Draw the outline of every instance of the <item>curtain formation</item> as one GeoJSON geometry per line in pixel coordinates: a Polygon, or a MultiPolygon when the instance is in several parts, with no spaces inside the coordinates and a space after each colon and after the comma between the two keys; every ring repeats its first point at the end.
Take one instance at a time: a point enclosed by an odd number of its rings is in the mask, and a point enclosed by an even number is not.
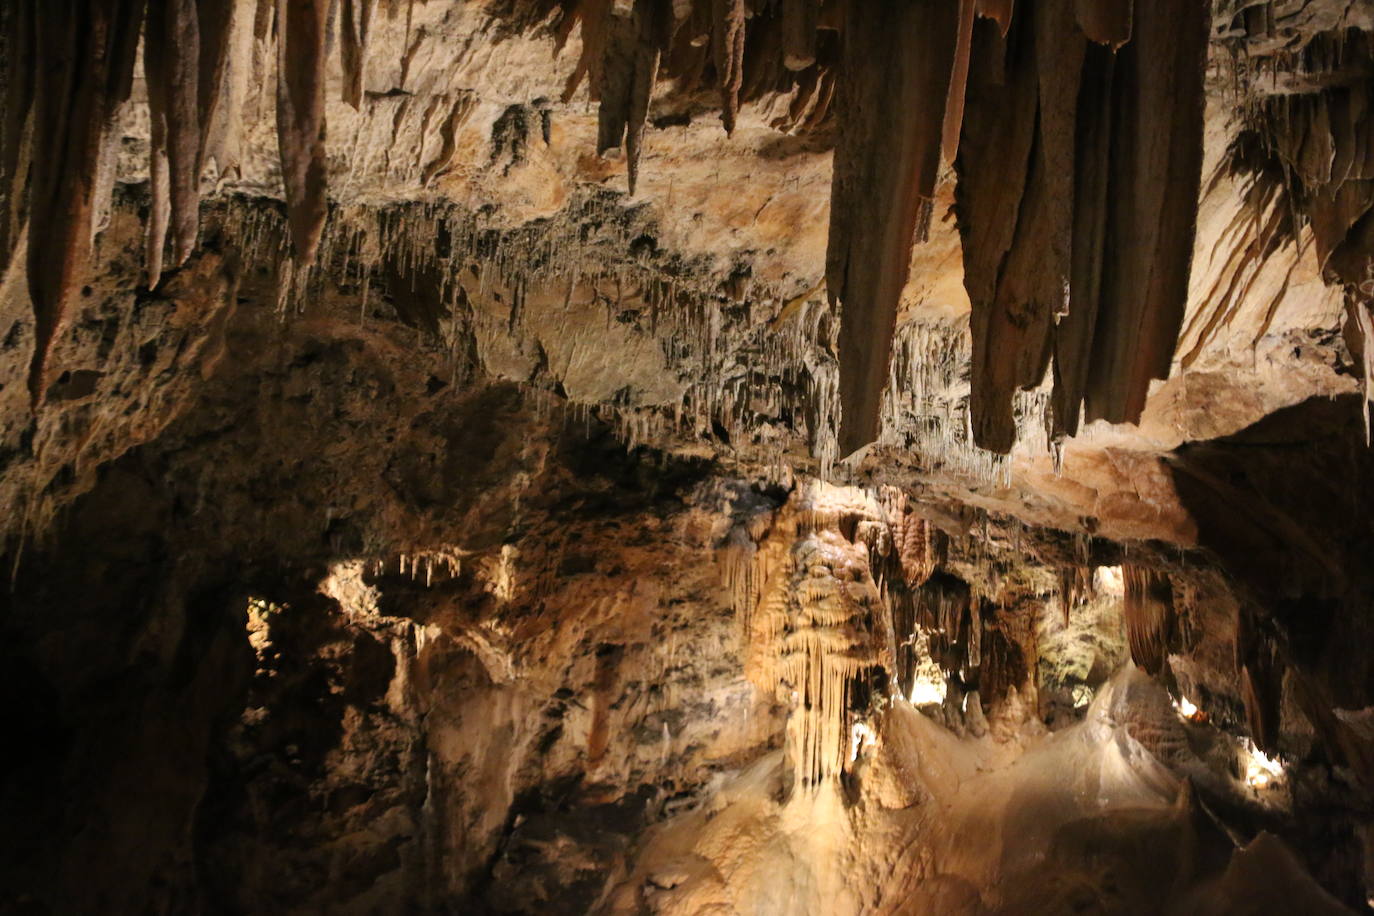
{"type": "MultiPolygon", "coordinates": [[[[655,86],[668,79],[681,91],[717,91],[723,127],[734,131],[742,103],[775,92],[793,92],[793,103],[775,126],[797,133],[832,129],[836,138],[826,278],[830,296],[842,309],[839,349],[842,453],[849,453],[876,439],[891,347],[913,248],[926,237],[943,164],[952,166],[973,334],[972,407],[974,441],[1005,453],[1014,439],[1013,391],[1039,384],[1052,360],[1054,433],[1071,436],[1082,417],[1137,421],[1151,379],[1167,375],[1185,306],[1201,165],[1204,75],[1210,16],[1208,0],[910,0],[537,0],[509,13],[517,20],[552,24],[558,49],[579,29],[582,49],[564,96],[570,99],[584,83],[598,106],[598,151],[624,146],[633,193],[655,86]]],[[[27,271],[38,338],[28,383],[35,407],[43,398],[49,353],[84,279],[96,217],[113,181],[112,122],[130,95],[141,34],[151,128],[151,205],[147,220],[147,285],[187,260],[197,242],[200,176],[209,158],[230,156],[223,111],[246,69],[244,33],[277,48],[276,129],[295,266],[313,263],[327,215],[326,74],[336,53],[345,103],[362,103],[368,38],[379,3],[393,16],[412,0],[20,0],[5,12],[5,104],[0,147],[0,262],[8,262],[26,222],[30,231],[27,271]]]]}

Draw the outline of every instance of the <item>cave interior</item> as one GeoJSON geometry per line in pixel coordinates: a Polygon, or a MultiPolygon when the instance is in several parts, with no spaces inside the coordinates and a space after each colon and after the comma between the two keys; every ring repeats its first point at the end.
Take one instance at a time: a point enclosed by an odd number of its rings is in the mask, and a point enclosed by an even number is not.
{"type": "Polygon", "coordinates": [[[809,916],[1065,913],[1306,914],[1374,912],[1374,93],[1372,0],[4,0],[0,17],[0,669],[15,717],[0,765],[0,914],[627,914],[809,916]]]}

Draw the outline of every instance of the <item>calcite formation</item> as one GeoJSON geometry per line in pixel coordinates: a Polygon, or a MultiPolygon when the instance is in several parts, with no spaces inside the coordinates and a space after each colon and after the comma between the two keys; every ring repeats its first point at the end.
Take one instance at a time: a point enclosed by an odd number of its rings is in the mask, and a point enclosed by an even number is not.
{"type": "MultiPolygon", "coordinates": [[[[799,84],[800,72],[832,70],[837,137],[826,275],[832,301],[843,304],[839,341],[842,452],[849,453],[877,438],[882,393],[912,246],[927,236],[941,160],[956,161],[965,120],[974,138],[958,172],[958,202],[974,328],[974,438],[978,445],[1005,453],[1012,445],[1011,391],[1037,385],[1049,362],[1051,324],[1070,313],[1056,362],[1056,428],[1072,435],[1085,398],[1090,419],[1139,420],[1149,379],[1166,376],[1184,309],[1200,167],[1207,15],[1200,0],[1162,5],[1026,3],[1017,16],[1012,3],[847,4],[847,14],[822,20],[819,2],[789,4],[750,15],[743,1],[672,5],[652,0],[620,6],[597,0],[558,10],[564,30],[580,25],[583,52],[563,94],[569,99],[585,76],[599,105],[597,153],[624,146],[634,193],[651,101],[660,76],[687,94],[711,62],[726,132],[734,132],[741,99],[799,84]],[[837,58],[822,65],[813,51],[819,30],[839,33],[837,58]],[[1027,177],[1020,191],[1001,172],[1008,158],[1027,177]],[[1084,137],[1075,130],[1078,106],[1086,104],[1084,137]],[[1089,185],[1078,190],[1065,180],[1081,171],[1089,185]],[[756,54],[746,56],[746,35],[753,29],[756,54]],[[1085,42],[1112,48],[1087,55],[1085,42]]],[[[234,32],[248,29],[247,14],[233,2],[183,2],[148,5],[144,69],[150,125],[147,278],[156,286],[169,231],[175,267],[184,263],[195,243],[199,181],[215,112],[234,75],[252,66],[234,32]]],[[[331,7],[322,1],[257,5],[253,33],[277,48],[276,136],[295,265],[306,269],[314,262],[327,214],[326,83],[331,7]]],[[[110,85],[85,108],[53,109],[54,134],[37,133],[28,148],[30,161],[58,159],[68,142],[84,146],[77,208],[35,194],[28,203],[43,227],[59,211],[69,211],[73,233],[54,256],[63,263],[48,291],[34,287],[35,315],[55,334],[88,243],[101,152],[110,142],[117,107],[127,96],[132,43],[145,15],[142,3],[91,12],[96,31],[124,44],[85,55],[74,49],[67,64],[73,84],[110,85]]],[[[349,2],[341,9],[338,49],[344,101],[359,109],[373,5],[349,2]]],[[[29,94],[65,106],[63,89],[24,91],[41,67],[24,46],[25,21],[43,19],[33,4],[14,10],[7,81],[17,86],[15,109],[27,107],[29,94]]],[[[46,345],[30,386],[36,404],[46,377],[46,345]]],[[[529,22],[552,14],[542,8],[511,13],[529,22]]],[[[22,214],[24,190],[16,184],[9,196],[22,214]]],[[[23,120],[14,125],[15,142],[23,143],[23,120]]]]}
{"type": "Polygon", "coordinates": [[[1363,911],[1374,892],[1374,646],[1369,409],[1374,347],[1370,4],[1304,0],[18,0],[0,5],[0,666],[13,703],[0,796],[0,910],[30,913],[895,913],[1363,911]]]}

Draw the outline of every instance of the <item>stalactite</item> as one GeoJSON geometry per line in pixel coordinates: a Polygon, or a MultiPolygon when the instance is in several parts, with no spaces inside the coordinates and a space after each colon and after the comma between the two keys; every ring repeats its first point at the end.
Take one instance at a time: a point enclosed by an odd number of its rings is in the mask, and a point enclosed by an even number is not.
{"type": "Polygon", "coordinates": [[[339,15],[339,44],[343,75],[342,99],[356,110],[361,110],[365,79],[365,70],[369,36],[376,0],[340,0],[339,15]]]}
{"type": "Polygon", "coordinates": [[[9,3],[0,14],[3,18],[4,84],[3,119],[0,123],[0,279],[7,269],[27,219],[28,196],[25,191],[29,172],[32,123],[30,116],[35,88],[35,11],[32,2],[9,3]]]}
{"type": "MultiPolygon", "coordinates": [[[[1068,0],[1044,0],[1035,11],[1035,45],[1039,109],[1036,161],[1041,171],[1040,183],[1044,187],[1042,261],[1039,271],[1039,293],[1051,308],[1053,320],[1059,320],[1068,308],[1073,240],[1074,176],[1076,172],[1075,138],[1077,130],[1077,110],[1087,42],[1075,29],[1068,0]]],[[[1042,369],[1033,379],[1037,385],[1044,374],[1042,369]]]]}
{"type": "Polygon", "coordinates": [[[1361,395],[1362,399],[1361,412],[1365,435],[1365,446],[1371,445],[1371,431],[1370,404],[1374,399],[1374,319],[1368,303],[1357,299],[1353,299],[1347,303],[1347,313],[1353,315],[1358,341],[1358,356],[1361,365],[1362,383],[1361,395]]]}
{"type": "Polygon", "coordinates": [[[974,610],[974,597],[967,583],[957,577],[942,572],[934,575],[917,591],[917,625],[928,634],[931,656],[949,680],[955,680],[967,689],[977,689],[973,670],[979,665],[981,625],[974,610]]]}
{"type": "Polygon", "coordinates": [[[975,703],[994,703],[1002,700],[1025,686],[1035,665],[1034,659],[1028,660],[1015,634],[1008,631],[1009,624],[994,619],[983,621],[983,631],[977,691],[971,694],[968,699],[971,713],[975,703]]]}
{"type": "Polygon", "coordinates": [[[844,25],[838,108],[843,119],[834,159],[830,229],[826,274],[828,294],[843,305],[839,345],[842,407],[840,452],[847,455],[876,438],[898,307],[908,274],[913,241],[925,239],[938,172],[945,113],[959,28],[958,5],[939,3],[888,4],[876,2],[850,4],[844,25]]]}
{"type": "Polygon", "coordinates": [[[1175,633],[1175,615],[1171,583],[1167,575],[1159,571],[1124,563],[1122,569],[1125,588],[1123,611],[1132,660],[1151,674],[1158,674],[1164,667],[1175,633]]]}
{"type": "Polygon", "coordinates": [[[952,74],[949,83],[941,142],[942,154],[946,162],[953,163],[957,155],[961,133],[971,53],[976,0],[960,0],[959,21],[952,74]]]}
{"type": "Polygon", "coordinates": [[[1090,599],[1094,591],[1094,568],[1082,565],[1062,566],[1059,571],[1059,596],[1062,607],[1064,625],[1068,627],[1072,611],[1090,599]]]}
{"type": "Polygon", "coordinates": [[[198,89],[202,136],[201,169],[213,162],[216,175],[222,178],[229,172],[238,171],[241,165],[245,114],[244,107],[249,96],[258,51],[255,47],[255,20],[258,9],[257,0],[204,0],[200,3],[202,51],[198,89]]]}
{"type": "Polygon", "coordinates": [[[1073,178],[1073,220],[1070,274],[1070,306],[1067,314],[1058,323],[1053,334],[1053,362],[1052,425],[1055,440],[1077,434],[1092,361],[1093,345],[1101,304],[1104,265],[1107,240],[1107,217],[1111,203],[1110,170],[1112,143],[1112,88],[1115,78],[1116,54],[1101,45],[1089,44],[1085,49],[1075,141],[1076,149],[1073,178]]]}
{"type": "Polygon", "coordinates": [[[226,85],[230,83],[230,73],[245,62],[249,50],[242,40],[248,28],[247,0],[197,0],[199,63],[196,83],[197,117],[201,135],[197,164],[197,177],[209,157],[222,155],[219,148],[222,139],[212,136],[212,131],[218,130],[222,116],[221,107],[226,85]]]}
{"type": "Polygon", "coordinates": [[[799,488],[778,512],[761,514],[732,530],[720,557],[725,584],[732,594],[746,644],[746,675],[763,690],[776,690],[789,709],[786,746],[797,784],[806,791],[836,782],[846,764],[850,733],[862,697],[872,698],[869,686],[879,666],[892,664],[890,631],[878,632],[877,605],[881,599],[868,567],[869,549],[843,536],[847,524],[862,518],[875,521],[881,510],[869,497],[814,481],[799,488]]]}
{"type": "Polygon", "coordinates": [[[143,3],[136,0],[32,0],[35,48],[43,48],[42,64],[36,56],[29,62],[35,69],[29,200],[29,236],[43,243],[29,245],[27,263],[29,288],[35,319],[35,345],[28,381],[31,402],[36,408],[43,400],[49,351],[66,318],[70,300],[88,264],[98,162],[110,119],[130,93],[143,3]]]}
{"type": "Polygon", "coordinates": [[[977,15],[995,20],[1002,36],[1006,36],[1011,26],[1015,7],[1015,0],[976,0],[977,15]]]}
{"type": "Polygon", "coordinates": [[[957,163],[956,211],[965,255],[965,284],[971,304],[972,363],[970,403],[974,441],[980,446],[1003,454],[1010,450],[1015,432],[1011,406],[1012,393],[1018,388],[1036,383],[1048,356],[1045,348],[1055,303],[1046,298],[1064,293],[1062,278],[1055,290],[1052,264],[1044,258],[1043,239],[1055,209],[1072,205],[1070,200],[1049,198],[1042,142],[1036,142],[1038,100],[1036,30],[1032,16],[1018,15],[1004,40],[991,23],[978,23],[965,112],[966,141],[957,163]]]}
{"type": "Polygon", "coordinates": [[[1056,0],[1023,10],[1006,34],[1006,50],[985,37],[975,50],[965,128],[971,138],[959,160],[958,199],[974,340],[972,409],[975,442],[996,451],[1008,451],[1015,438],[1011,407],[1013,391],[1038,385],[1055,353],[1054,432],[1060,436],[1076,431],[1081,402],[1087,400],[1089,417],[1121,422],[1138,420],[1150,379],[1167,375],[1185,308],[1200,169],[1206,18],[1200,5],[1187,1],[1135,10],[1135,39],[1116,57],[1100,47],[1086,48],[1068,0],[1056,0]],[[1007,157],[1026,164],[1024,185],[1006,179],[1007,157]],[[1172,37],[1174,21],[1187,24],[1180,41],[1172,37]]]}
{"type": "Polygon", "coordinates": [[[1078,23],[1088,38],[1097,43],[1108,45],[1114,49],[1119,48],[1130,40],[1132,32],[1133,0],[1075,0],[1078,23]]]}
{"type": "Polygon", "coordinates": [[[153,0],[149,3],[143,56],[151,124],[150,153],[151,197],[146,256],[149,288],[156,287],[161,276],[166,235],[170,232],[173,244],[173,268],[183,265],[195,246],[199,220],[199,182],[202,139],[198,82],[201,66],[199,18],[194,0],[153,0]]]}
{"type": "Polygon", "coordinates": [[[1112,155],[1111,188],[1112,205],[1108,216],[1101,302],[1111,307],[1100,308],[1085,403],[1088,418],[1133,423],[1139,419],[1151,379],[1167,377],[1186,306],[1201,175],[1207,41],[1210,21],[1206,5],[1193,0],[1168,0],[1135,6],[1132,39],[1118,54],[1114,84],[1114,149],[1131,151],[1129,155],[1112,155]]]}
{"type": "Polygon", "coordinates": [[[1241,695],[1244,703],[1248,730],[1256,745],[1262,750],[1272,752],[1277,749],[1282,701],[1284,666],[1273,638],[1259,627],[1252,609],[1242,606],[1237,609],[1235,656],[1236,675],[1241,679],[1241,695]]]}
{"type": "Polygon", "coordinates": [[[746,27],[746,13],[745,0],[710,0],[712,7],[712,44],[718,84],[721,94],[723,124],[727,133],[734,133],[738,111],[740,90],[743,82],[746,27]]]}
{"type": "Polygon", "coordinates": [[[598,154],[625,144],[630,190],[633,195],[637,183],[638,167],[649,108],[660,65],[661,56],[672,36],[672,12],[667,0],[637,0],[630,16],[610,15],[604,45],[604,55],[601,68],[600,105],[598,113],[598,154]]]}
{"type": "Polygon", "coordinates": [[[326,43],[330,4],[325,0],[277,0],[278,40],[277,130],[288,215],[296,264],[308,267],[314,262],[327,214],[326,181],[325,106],[326,43]]]}
{"type": "Polygon", "coordinates": [[[883,492],[883,514],[890,528],[893,548],[891,554],[906,588],[917,588],[927,581],[940,563],[944,545],[942,533],[923,518],[910,511],[908,499],[902,491],[891,489],[883,492]]]}
{"type": "MultiPolygon", "coordinates": [[[[942,466],[953,472],[982,481],[1007,481],[1010,464],[1006,456],[976,446],[972,440],[966,389],[971,348],[969,329],[947,324],[912,321],[898,326],[883,412],[883,444],[937,457],[942,466]]],[[[1048,410],[1048,392],[1040,388],[1031,392],[1017,392],[1012,402],[1016,437],[1033,452],[1046,450],[1045,421],[1048,410]]]]}
{"type": "MultiPolygon", "coordinates": [[[[613,15],[614,0],[581,0],[564,15],[568,30],[576,23],[580,23],[582,49],[577,63],[565,84],[562,99],[566,102],[571,99],[584,79],[588,82],[591,101],[600,100],[602,80],[601,70],[605,54],[605,44],[609,17],[613,15]]],[[[565,35],[557,45],[561,50],[565,35]]]]}
{"type": "MultiPolygon", "coordinates": [[[[1008,445],[1021,429],[1029,401],[1015,392],[1032,386],[1048,358],[1050,338],[1068,356],[1060,375],[1096,371],[1064,414],[1090,394],[1105,412],[1101,389],[1117,377],[1103,362],[1129,363],[1113,352],[1129,325],[1141,326],[1151,355],[1131,366],[1131,392],[1159,365],[1167,332],[1167,307],[1178,269],[1147,271],[1145,303],[1072,339],[1092,357],[1076,360],[1049,325],[1062,310],[1070,223],[1076,281],[1082,196],[1068,178],[1080,172],[1069,137],[1092,132],[1074,125],[1081,45],[1075,21],[1107,22],[1124,8],[1135,18],[1135,38],[1120,52],[1124,62],[1149,77],[1149,55],[1173,61],[1143,90],[1123,78],[1101,92],[1109,125],[1104,150],[1133,148],[1122,139],[1148,119],[1139,112],[1165,111],[1171,145],[1147,167],[1108,162],[1113,176],[1102,197],[1113,217],[1099,261],[1130,260],[1109,243],[1129,221],[1120,211],[1138,214],[1161,202],[1160,226],[1176,228],[1184,192],[1149,190],[1187,184],[1187,169],[1175,162],[1189,102],[1189,41],[1168,44],[1160,38],[1165,14],[1124,3],[1052,0],[1015,9],[1012,0],[906,4],[852,3],[842,24],[832,18],[839,5],[800,0],[754,6],[742,0],[704,2],[571,0],[537,5],[546,14],[562,9],[555,26],[560,47],[580,23],[583,51],[567,89],[590,77],[592,97],[601,101],[599,147],[626,146],[632,191],[636,183],[649,105],[660,70],[686,94],[716,78],[727,128],[735,126],[740,103],[775,92],[793,93],[784,122],[791,131],[815,130],[835,111],[843,121],[836,158],[827,290],[844,307],[838,344],[842,443],[829,442],[835,410],[811,411],[806,421],[823,464],[876,438],[882,416],[902,410],[902,392],[883,394],[884,383],[905,381],[890,363],[897,311],[914,240],[925,235],[941,157],[955,157],[966,121],[966,73],[1005,77],[1004,94],[1025,100],[1009,123],[1021,131],[1009,157],[1026,165],[1007,186],[1015,206],[988,206],[987,234],[1011,239],[967,252],[973,285],[996,273],[989,306],[1004,316],[975,336],[974,361],[994,368],[973,373],[980,403],[996,403],[995,437],[975,406],[974,439],[1008,445]],[[992,361],[993,351],[1015,356],[992,361]]],[[[149,266],[155,283],[163,233],[171,228],[176,260],[186,258],[195,239],[195,196],[202,163],[234,157],[220,111],[230,111],[243,77],[243,42],[277,40],[277,125],[284,185],[297,269],[314,262],[326,218],[324,62],[332,6],[322,0],[157,0],[149,25],[155,53],[146,55],[154,129],[149,266]]],[[[435,158],[424,142],[386,167],[427,186],[450,167],[464,110],[439,93],[421,105],[395,101],[393,128],[414,118],[441,149],[435,158]]],[[[362,108],[366,41],[377,0],[340,0],[333,24],[341,44],[344,100],[362,108]]],[[[740,389],[707,410],[729,430],[748,430],[750,398],[740,389]]],[[[979,457],[958,431],[931,429],[952,452],[1004,473],[1006,464],[979,457]]],[[[829,398],[831,364],[815,363],[806,376],[815,402],[829,398]]],[[[977,200],[979,180],[968,178],[966,200],[977,200]]],[[[1162,241],[1146,260],[1169,261],[1162,241]]],[[[1193,9],[1185,0],[1171,0],[1173,15],[1193,9]]],[[[1082,309],[1091,324],[1099,310],[1082,309]]]]}
{"type": "Polygon", "coordinates": [[[789,69],[797,71],[805,70],[813,65],[816,59],[816,34],[819,24],[821,0],[782,0],[782,22],[784,57],[784,65],[789,69]]]}

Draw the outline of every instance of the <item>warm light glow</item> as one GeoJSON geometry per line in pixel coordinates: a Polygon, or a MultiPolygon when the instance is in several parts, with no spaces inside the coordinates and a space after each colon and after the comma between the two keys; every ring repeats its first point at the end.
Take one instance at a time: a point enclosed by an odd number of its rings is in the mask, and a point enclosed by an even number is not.
{"type": "Polygon", "coordinates": [[[1094,587],[1097,592],[1106,594],[1119,595],[1124,595],[1124,580],[1121,566],[1099,566],[1094,571],[1094,587]]]}
{"type": "Polygon", "coordinates": [[[913,705],[940,704],[944,702],[946,691],[946,686],[942,678],[940,681],[918,678],[914,680],[910,696],[910,701],[913,705]]]}
{"type": "Polygon", "coordinates": [[[259,666],[257,674],[265,673],[268,656],[272,646],[270,629],[272,618],[283,610],[282,606],[261,598],[248,597],[246,611],[246,628],[249,643],[256,655],[259,666]]]}
{"type": "Polygon", "coordinates": [[[944,683],[934,683],[934,681],[918,681],[911,685],[911,706],[924,706],[928,703],[933,703],[937,706],[944,702],[944,683]]]}
{"type": "Polygon", "coordinates": [[[1283,766],[1278,760],[1269,756],[1259,749],[1251,742],[1247,740],[1244,744],[1246,756],[1245,779],[1248,785],[1256,789],[1266,789],[1283,779],[1283,766]]]}
{"type": "Polygon", "coordinates": [[[1183,696],[1173,700],[1173,704],[1180,717],[1195,724],[1202,724],[1208,722],[1208,715],[1187,697],[1183,696]]]}
{"type": "Polygon", "coordinates": [[[912,681],[909,697],[910,702],[916,706],[944,704],[947,692],[947,686],[944,673],[930,655],[929,634],[918,627],[912,635],[911,641],[916,654],[917,662],[912,673],[912,681]]]}
{"type": "Polygon", "coordinates": [[[877,744],[877,735],[865,721],[855,721],[851,728],[851,743],[849,760],[852,764],[857,758],[861,750],[866,751],[877,744]]]}

